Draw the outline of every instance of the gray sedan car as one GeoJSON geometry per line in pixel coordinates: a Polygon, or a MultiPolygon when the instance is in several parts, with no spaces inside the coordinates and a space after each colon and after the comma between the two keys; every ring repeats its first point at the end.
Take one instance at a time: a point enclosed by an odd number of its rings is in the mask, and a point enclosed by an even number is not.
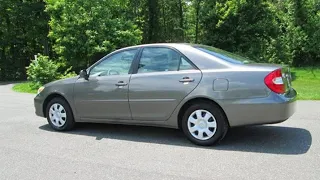
{"type": "Polygon", "coordinates": [[[159,126],[173,128],[180,128],[189,140],[198,145],[210,145],[222,139],[231,127],[247,125],[277,123],[287,120],[295,111],[295,104],[296,92],[291,86],[291,74],[288,67],[268,64],[260,64],[226,51],[205,45],[165,43],[161,44],[150,44],[128,47],[113,52],[107,55],[87,69],[81,71],[79,76],[49,83],[39,89],[38,93],[34,100],[35,109],[38,116],[46,117],[50,125],[54,130],[63,131],[72,129],[76,122],[112,123],[159,126]]]}

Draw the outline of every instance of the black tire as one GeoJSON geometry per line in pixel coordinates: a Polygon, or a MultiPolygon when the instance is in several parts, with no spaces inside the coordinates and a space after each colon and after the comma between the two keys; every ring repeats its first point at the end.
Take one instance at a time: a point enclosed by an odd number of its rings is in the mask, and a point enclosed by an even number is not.
{"type": "Polygon", "coordinates": [[[227,132],[229,127],[227,122],[227,118],[226,118],[222,109],[216,105],[216,104],[204,101],[200,101],[188,107],[184,114],[182,118],[181,125],[183,131],[186,136],[192,143],[203,146],[210,146],[214,144],[223,139],[227,132]],[[204,140],[200,140],[196,138],[189,132],[188,125],[188,119],[191,114],[197,110],[201,110],[199,109],[205,110],[211,113],[214,117],[216,121],[216,129],[214,134],[211,138],[204,140]]]}
{"type": "Polygon", "coordinates": [[[57,131],[65,131],[70,130],[74,127],[75,123],[71,107],[69,105],[64,99],[57,97],[58,98],[53,98],[48,104],[46,108],[46,114],[47,120],[49,124],[52,128],[53,129],[57,131]],[[63,126],[59,127],[53,124],[53,122],[51,122],[50,117],[51,116],[49,110],[50,112],[50,108],[53,104],[57,104],[56,103],[60,105],[64,108],[66,115],[65,122],[63,126]]]}

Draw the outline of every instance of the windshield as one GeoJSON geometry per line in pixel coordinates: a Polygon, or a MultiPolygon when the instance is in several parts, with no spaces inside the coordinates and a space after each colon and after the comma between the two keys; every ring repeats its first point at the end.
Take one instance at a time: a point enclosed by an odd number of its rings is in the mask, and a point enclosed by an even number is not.
{"type": "Polygon", "coordinates": [[[195,45],[197,46],[192,46],[195,48],[211,55],[219,58],[228,62],[236,64],[247,64],[255,62],[251,60],[236,54],[226,51],[214,47],[202,45],[195,45]]]}

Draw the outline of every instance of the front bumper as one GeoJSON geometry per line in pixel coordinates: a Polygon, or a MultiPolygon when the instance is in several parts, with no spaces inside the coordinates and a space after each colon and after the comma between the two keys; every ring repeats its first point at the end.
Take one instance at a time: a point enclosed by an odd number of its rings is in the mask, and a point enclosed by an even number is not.
{"type": "Polygon", "coordinates": [[[46,117],[44,116],[43,105],[44,102],[43,97],[42,99],[40,95],[37,95],[34,99],[35,114],[38,116],[42,117],[46,117]]]}

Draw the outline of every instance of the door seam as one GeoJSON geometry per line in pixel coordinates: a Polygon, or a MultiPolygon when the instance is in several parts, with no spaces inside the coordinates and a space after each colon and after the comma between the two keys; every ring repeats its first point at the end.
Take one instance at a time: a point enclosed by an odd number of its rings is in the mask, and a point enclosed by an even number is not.
{"type": "Polygon", "coordinates": [[[133,120],[131,107],[129,99],[130,99],[129,95],[130,97],[130,85],[132,74],[131,74],[129,78],[128,86],[127,95],[127,100],[129,107],[130,115],[130,119],[133,120]]]}

